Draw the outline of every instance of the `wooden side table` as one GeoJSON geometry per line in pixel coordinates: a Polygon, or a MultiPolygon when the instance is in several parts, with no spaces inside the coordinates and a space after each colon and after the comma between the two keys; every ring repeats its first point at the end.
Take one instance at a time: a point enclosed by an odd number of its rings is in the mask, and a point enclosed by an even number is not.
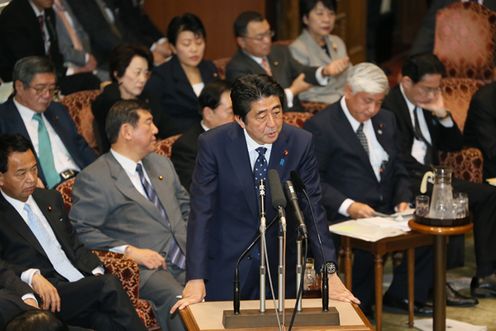
{"type": "Polygon", "coordinates": [[[446,249],[447,237],[451,235],[465,234],[471,231],[473,227],[472,223],[466,225],[450,227],[439,227],[423,225],[416,222],[412,219],[408,224],[414,230],[426,234],[434,235],[435,256],[434,265],[434,304],[433,327],[433,331],[445,331],[446,327],[446,249]]]}
{"type": "Polygon", "coordinates": [[[382,330],[382,293],[383,271],[383,256],[388,253],[407,250],[408,288],[409,312],[408,323],[409,327],[413,327],[414,304],[414,261],[415,263],[414,248],[433,244],[433,236],[413,231],[398,236],[385,238],[375,242],[370,242],[355,238],[345,236],[341,236],[343,249],[345,254],[345,285],[350,291],[352,284],[352,268],[351,261],[352,249],[359,249],[367,251],[374,255],[375,267],[375,286],[376,326],[376,330],[382,330]]]}

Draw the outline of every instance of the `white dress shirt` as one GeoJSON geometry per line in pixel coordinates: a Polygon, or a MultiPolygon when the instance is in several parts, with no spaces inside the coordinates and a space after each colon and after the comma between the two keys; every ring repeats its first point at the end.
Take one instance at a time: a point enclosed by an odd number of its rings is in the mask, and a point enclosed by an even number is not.
{"type": "MultiPolygon", "coordinates": [[[[42,117],[44,121],[51,143],[55,169],[59,173],[69,169],[80,171],[80,169],[73,160],[64,144],[54,129],[46,118],[42,112],[42,117]]],[[[14,103],[17,108],[28,133],[30,139],[37,155],[39,155],[38,127],[39,123],[33,119],[33,115],[37,113],[21,104],[14,98],[14,103]]]]}
{"type": "MultiPolygon", "coordinates": [[[[414,139],[411,150],[411,154],[419,163],[424,164],[425,157],[427,150],[427,146],[425,142],[421,140],[414,137],[414,139]]],[[[417,115],[419,123],[420,130],[423,136],[427,142],[432,145],[432,141],[431,137],[425,117],[423,113],[422,108],[418,107],[417,115]]],[[[400,83],[400,90],[406,103],[409,110],[412,125],[415,129],[415,124],[414,113],[416,106],[412,103],[408,99],[405,94],[402,86],[400,83]]],[[[450,116],[447,117],[438,121],[445,127],[452,127],[454,123],[450,116]]]]}
{"type": "MultiPolygon", "coordinates": [[[[52,240],[57,243],[57,249],[61,251],[62,254],[66,256],[66,255],[62,248],[51,227],[46,218],[40,209],[33,197],[30,195],[26,202],[21,201],[13,198],[1,191],[1,193],[8,203],[10,203],[26,223],[29,227],[28,215],[24,207],[27,203],[32,211],[36,216],[52,240]]],[[[35,268],[30,268],[21,273],[20,279],[32,287],[32,279],[35,274],[41,274],[39,269],[35,268]]],[[[102,266],[99,266],[92,270],[93,275],[100,274],[104,274],[104,270],[102,266]]]]}
{"type": "MultiPolygon", "coordinates": [[[[377,139],[372,123],[371,119],[363,122],[363,131],[367,139],[369,154],[369,160],[377,180],[380,181],[381,177],[380,175],[383,164],[389,160],[389,156],[377,139]]],[[[348,108],[344,97],[342,97],[340,101],[340,105],[354,132],[356,132],[361,123],[356,120],[351,114],[348,108]]],[[[347,211],[350,205],[355,201],[351,199],[347,198],[341,205],[339,208],[339,213],[345,216],[349,216],[347,211]]]]}

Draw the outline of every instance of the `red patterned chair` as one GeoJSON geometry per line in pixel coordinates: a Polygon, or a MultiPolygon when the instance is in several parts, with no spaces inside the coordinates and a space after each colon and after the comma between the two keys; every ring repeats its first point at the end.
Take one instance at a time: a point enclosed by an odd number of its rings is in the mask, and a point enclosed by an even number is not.
{"type": "Polygon", "coordinates": [[[72,93],[66,96],[60,101],[68,110],[79,132],[87,142],[89,146],[98,151],[97,145],[93,130],[93,123],[94,117],[91,110],[91,104],[93,101],[101,92],[100,90],[89,90],[72,93]]]}
{"type": "MultiPolygon", "coordinates": [[[[151,305],[148,301],[139,298],[139,269],[137,264],[133,261],[126,258],[121,254],[106,251],[92,250],[99,257],[106,269],[120,280],[123,288],[127,293],[132,303],[136,309],[138,315],[143,321],[146,327],[150,330],[160,330],[160,327],[154,317],[151,305]]],[[[61,194],[66,208],[70,209],[72,205],[72,188],[74,184],[75,178],[72,178],[60,184],[56,188],[61,194]]]]}
{"type": "Polygon", "coordinates": [[[304,123],[314,115],[313,113],[303,112],[287,112],[283,113],[283,119],[285,123],[301,128],[303,127],[304,123]]]}
{"type": "Polygon", "coordinates": [[[172,157],[171,156],[172,146],[181,135],[182,134],[179,134],[166,138],[158,141],[156,147],[155,152],[160,155],[165,156],[168,158],[172,157]]]}
{"type": "Polygon", "coordinates": [[[454,3],[438,11],[436,18],[436,24],[434,48],[434,52],[446,67],[448,77],[470,78],[479,80],[490,81],[496,78],[495,62],[496,32],[496,13],[477,3],[471,2],[454,2],[454,3]]]}
{"type": "Polygon", "coordinates": [[[226,67],[228,62],[230,61],[231,57],[223,57],[225,58],[221,58],[213,60],[214,65],[216,66],[219,74],[219,77],[222,79],[226,79],[226,67]]]}
{"type": "MultiPolygon", "coordinates": [[[[463,131],[465,121],[472,96],[485,82],[466,78],[446,78],[442,80],[441,87],[446,108],[450,110],[454,120],[458,127],[463,131]]],[[[473,182],[481,183],[483,179],[483,158],[480,150],[476,148],[465,148],[458,152],[440,152],[440,160],[441,164],[453,167],[455,177],[473,182]]]]}

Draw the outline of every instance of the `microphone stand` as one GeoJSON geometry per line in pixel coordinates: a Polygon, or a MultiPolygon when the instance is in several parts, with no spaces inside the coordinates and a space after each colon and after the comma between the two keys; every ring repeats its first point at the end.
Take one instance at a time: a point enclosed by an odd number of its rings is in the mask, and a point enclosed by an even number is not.
{"type": "Polygon", "coordinates": [[[278,309],[282,314],[282,325],[285,326],[285,276],[286,244],[286,220],[283,207],[279,206],[278,209],[280,223],[279,238],[279,254],[278,277],[278,291],[279,289],[278,298],[278,309]]]}
{"type": "Polygon", "coordinates": [[[302,286],[303,272],[303,265],[302,242],[302,237],[300,233],[296,241],[296,295],[297,293],[296,302],[297,300],[296,310],[299,312],[303,311],[302,310],[302,295],[303,291],[300,291],[300,287],[302,286]]]}
{"type": "Polygon", "coordinates": [[[265,289],[266,281],[266,276],[265,247],[266,243],[265,239],[266,225],[265,202],[265,182],[262,178],[259,183],[259,196],[260,218],[260,238],[261,236],[260,245],[260,264],[259,273],[260,291],[260,295],[259,308],[260,312],[266,312],[266,287],[265,289]]]}

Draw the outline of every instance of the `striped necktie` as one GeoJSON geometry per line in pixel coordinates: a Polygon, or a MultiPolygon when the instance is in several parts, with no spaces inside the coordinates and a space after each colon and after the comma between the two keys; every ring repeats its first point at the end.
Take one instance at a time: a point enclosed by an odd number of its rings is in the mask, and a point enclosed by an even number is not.
{"type": "Polygon", "coordinates": [[[184,270],[186,265],[186,260],[185,255],[182,251],[172,231],[165,208],[160,201],[152,185],[148,181],[145,176],[143,170],[142,166],[139,162],[136,167],[136,171],[140,178],[141,183],[148,198],[158,209],[165,223],[171,234],[171,238],[167,254],[171,263],[184,270]]]}
{"type": "Polygon", "coordinates": [[[364,125],[365,124],[361,123],[360,124],[357,130],[356,129],[356,134],[360,142],[360,143],[367,154],[368,155],[369,155],[369,151],[368,142],[367,138],[363,130],[364,129],[364,125]]]}

